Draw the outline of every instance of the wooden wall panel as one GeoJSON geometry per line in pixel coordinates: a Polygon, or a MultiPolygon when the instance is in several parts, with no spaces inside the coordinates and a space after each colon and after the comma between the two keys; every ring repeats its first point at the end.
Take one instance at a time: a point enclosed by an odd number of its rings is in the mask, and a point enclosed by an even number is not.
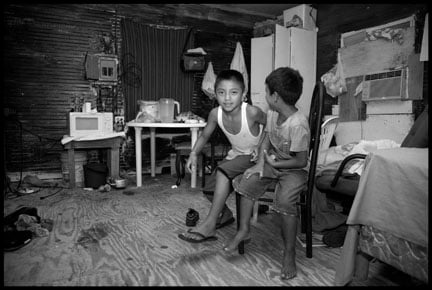
{"type": "Polygon", "coordinates": [[[62,136],[66,134],[66,115],[72,107],[72,102],[75,95],[82,96],[87,100],[95,99],[88,82],[85,78],[84,65],[85,54],[99,51],[98,39],[102,33],[111,31],[111,14],[99,11],[87,10],[68,5],[10,5],[5,8],[4,16],[7,29],[4,35],[4,42],[6,46],[4,52],[5,74],[4,78],[5,106],[17,110],[16,118],[6,120],[6,152],[8,169],[12,171],[21,169],[21,151],[23,155],[23,170],[39,169],[43,168],[47,170],[60,168],[60,153],[63,149],[60,143],[62,136]],[[21,144],[18,121],[22,124],[23,134],[22,151],[21,144]]]}

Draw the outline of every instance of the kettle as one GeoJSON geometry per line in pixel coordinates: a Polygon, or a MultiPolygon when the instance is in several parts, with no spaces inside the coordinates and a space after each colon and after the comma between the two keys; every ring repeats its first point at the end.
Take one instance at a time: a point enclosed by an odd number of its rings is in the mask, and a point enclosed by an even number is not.
{"type": "Polygon", "coordinates": [[[180,112],[180,103],[170,98],[162,98],[160,99],[159,100],[159,115],[161,122],[170,123],[174,122],[174,105],[176,105],[177,109],[177,114],[181,113],[180,112]]]}

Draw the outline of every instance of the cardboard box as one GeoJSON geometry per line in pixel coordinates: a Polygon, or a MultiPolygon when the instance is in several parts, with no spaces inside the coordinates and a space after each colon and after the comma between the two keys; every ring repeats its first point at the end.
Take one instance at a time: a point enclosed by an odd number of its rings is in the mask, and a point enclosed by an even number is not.
{"type": "Polygon", "coordinates": [[[315,30],[316,27],[317,13],[316,9],[312,8],[309,4],[301,4],[301,5],[285,10],[284,10],[283,14],[284,22],[284,26],[287,27],[288,22],[292,21],[293,17],[296,15],[301,18],[303,24],[301,28],[308,30],[315,30]]]}

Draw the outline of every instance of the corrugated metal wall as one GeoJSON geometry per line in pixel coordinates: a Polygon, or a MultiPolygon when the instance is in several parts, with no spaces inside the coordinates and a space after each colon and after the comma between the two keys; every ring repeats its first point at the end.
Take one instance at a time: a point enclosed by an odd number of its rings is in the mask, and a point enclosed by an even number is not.
{"type": "MultiPolygon", "coordinates": [[[[66,133],[66,115],[74,106],[75,97],[81,97],[96,106],[96,96],[90,81],[85,79],[84,61],[86,53],[98,53],[102,51],[100,39],[103,34],[114,33],[117,38],[116,44],[117,54],[122,57],[122,37],[120,31],[120,19],[129,19],[139,23],[150,25],[167,25],[187,27],[195,27],[197,31],[196,35],[206,40],[197,44],[207,51],[206,61],[212,61],[217,71],[228,68],[235,49],[235,41],[239,37],[248,48],[252,30],[244,27],[245,23],[252,21],[250,16],[237,15],[239,27],[226,27],[224,23],[208,19],[204,16],[209,13],[222,19],[226,13],[231,18],[233,13],[220,12],[196,5],[192,5],[195,10],[202,9],[202,19],[189,17],[187,5],[181,5],[181,13],[173,9],[173,5],[85,4],[39,4],[33,5],[16,4],[4,6],[4,106],[16,111],[16,115],[8,117],[4,126],[6,171],[51,171],[61,172],[60,154],[63,150],[60,140],[66,133]],[[21,138],[20,123],[23,129],[21,138]],[[21,157],[23,157],[23,165],[21,168],[21,157]]],[[[206,118],[212,102],[201,92],[202,73],[192,73],[187,76],[193,79],[193,93],[189,98],[183,97],[181,101],[182,111],[189,110],[206,118]],[[207,101],[206,105],[201,104],[197,99],[207,101]]],[[[105,112],[123,107],[124,103],[122,84],[124,78],[120,77],[119,82],[117,100],[110,100],[105,112]]],[[[121,167],[128,167],[128,163],[134,162],[133,141],[121,157],[121,167]]],[[[172,81],[163,74],[152,77],[153,80],[162,79],[166,82],[172,81]]],[[[166,91],[162,89],[161,96],[177,98],[170,91],[166,91]]],[[[162,97],[149,93],[149,99],[162,97]]],[[[246,62],[249,62],[249,54],[245,53],[246,62]]],[[[178,69],[180,64],[174,63],[178,69]]],[[[143,147],[143,152],[149,151],[143,147]]],[[[179,85],[178,90],[184,89],[179,85]]]]}
{"type": "MultiPolygon", "coordinates": [[[[188,35],[188,29],[162,28],[139,24],[129,20],[123,20],[121,23],[121,30],[123,37],[122,47],[124,51],[123,65],[127,70],[132,65],[138,67],[137,81],[131,84],[125,83],[123,88],[126,100],[125,115],[127,121],[135,118],[137,110],[137,100],[158,100],[161,98],[171,98],[179,102],[181,106],[180,111],[190,111],[191,107],[193,90],[193,73],[185,73],[181,71],[180,64],[181,55],[188,35]],[[129,64],[125,63],[130,60],[129,64]]],[[[192,37],[188,39],[188,43],[193,43],[193,34],[192,37]]],[[[122,73],[128,74],[128,70],[122,73]]],[[[187,44],[186,48],[192,47],[187,44]]]]}
{"type": "Polygon", "coordinates": [[[4,21],[6,29],[4,33],[4,96],[4,106],[17,110],[17,119],[21,122],[23,130],[23,150],[19,147],[20,142],[19,125],[13,118],[6,120],[6,151],[8,169],[14,171],[20,168],[21,153],[23,153],[25,170],[59,168],[59,153],[63,150],[59,140],[66,134],[66,114],[72,107],[74,96],[82,96],[86,100],[95,102],[95,96],[90,88],[89,81],[85,80],[84,61],[86,52],[93,53],[101,52],[99,40],[102,33],[111,33],[113,25],[113,14],[83,9],[77,9],[73,6],[65,5],[35,5],[10,5],[4,12],[4,21]]]}

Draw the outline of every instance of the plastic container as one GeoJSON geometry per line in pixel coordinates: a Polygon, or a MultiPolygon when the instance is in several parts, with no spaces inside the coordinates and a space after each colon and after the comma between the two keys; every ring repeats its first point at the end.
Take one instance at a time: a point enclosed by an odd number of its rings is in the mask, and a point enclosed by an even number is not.
{"type": "Polygon", "coordinates": [[[91,187],[95,189],[99,188],[101,185],[105,185],[107,182],[108,168],[106,164],[102,163],[91,163],[84,166],[84,181],[85,187],[91,187]]]}
{"type": "MultiPolygon", "coordinates": [[[[84,185],[84,178],[83,167],[87,162],[87,152],[83,151],[76,151],[76,149],[74,153],[75,163],[75,181],[76,187],[83,187],[84,185]]],[[[67,151],[61,153],[62,174],[65,181],[68,182],[70,181],[69,170],[68,153],[67,151]]]]}
{"type": "Polygon", "coordinates": [[[180,112],[180,106],[179,102],[169,98],[161,98],[159,101],[159,115],[161,122],[172,123],[174,120],[174,109],[177,108],[177,116],[180,112]]]}
{"type": "Polygon", "coordinates": [[[140,111],[137,115],[136,120],[138,122],[156,122],[160,120],[159,113],[159,102],[157,101],[148,101],[138,100],[138,104],[140,107],[140,111]]]}

